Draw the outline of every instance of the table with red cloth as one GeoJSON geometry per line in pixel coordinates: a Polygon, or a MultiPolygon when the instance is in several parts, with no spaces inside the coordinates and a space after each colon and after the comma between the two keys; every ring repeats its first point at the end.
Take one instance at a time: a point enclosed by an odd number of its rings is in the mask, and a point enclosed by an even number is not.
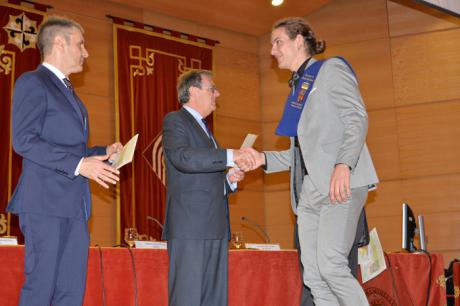
{"type": "Polygon", "coordinates": [[[444,270],[444,261],[441,254],[433,254],[429,255],[422,253],[390,253],[385,256],[387,269],[376,277],[362,285],[368,298],[370,305],[383,306],[391,305],[398,306],[443,306],[447,304],[446,296],[444,270]],[[429,296],[429,304],[425,302],[429,296]],[[428,295],[428,287],[430,289],[428,295]]]}
{"type": "MultiPolygon", "coordinates": [[[[167,305],[167,287],[168,259],[166,250],[111,248],[90,248],[89,255],[87,284],[84,305],[89,306],[129,306],[134,305],[137,297],[137,305],[167,305]]],[[[237,250],[229,253],[229,306],[298,306],[301,287],[297,254],[295,250],[267,251],[237,250]]],[[[413,254],[389,254],[388,259],[392,269],[386,271],[363,286],[367,293],[372,305],[398,305],[395,301],[411,301],[411,304],[399,304],[400,305],[424,305],[428,281],[429,262],[426,257],[413,254]]],[[[0,306],[17,306],[20,289],[24,280],[23,273],[24,247],[20,246],[0,246],[0,306]]],[[[446,304],[445,290],[437,281],[443,270],[443,256],[434,254],[432,258],[430,306],[442,306],[446,304]]]]}

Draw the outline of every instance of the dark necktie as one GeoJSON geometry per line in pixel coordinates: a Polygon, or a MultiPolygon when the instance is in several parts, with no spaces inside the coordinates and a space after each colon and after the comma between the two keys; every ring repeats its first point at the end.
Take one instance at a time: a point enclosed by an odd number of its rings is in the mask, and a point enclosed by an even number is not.
{"type": "Polygon", "coordinates": [[[201,119],[206,129],[208,136],[213,143],[214,143],[214,139],[213,141],[214,138],[205,118],[203,118],[201,119]]]}
{"type": "Polygon", "coordinates": [[[74,98],[76,103],[77,104],[85,124],[85,129],[86,127],[86,121],[85,119],[84,112],[80,103],[79,99],[76,95],[73,87],[71,82],[68,78],[64,78],[62,79],[67,88],[70,92],[74,98]]]}
{"type": "Polygon", "coordinates": [[[68,78],[64,78],[62,79],[67,88],[72,94],[72,95],[76,94],[74,92],[74,89],[71,82],[68,78]]]}

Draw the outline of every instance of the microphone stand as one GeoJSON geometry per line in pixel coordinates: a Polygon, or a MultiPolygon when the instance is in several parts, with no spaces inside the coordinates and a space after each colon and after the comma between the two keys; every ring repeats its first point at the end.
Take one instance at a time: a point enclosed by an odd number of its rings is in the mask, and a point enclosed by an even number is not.
{"type": "Polygon", "coordinates": [[[266,243],[271,243],[271,240],[268,234],[259,224],[252,220],[242,215],[241,220],[249,223],[255,226],[256,227],[263,233],[265,240],[266,243]]]}
{"type": "Polygon", "coordinates": [[[155,218],[151,216],[146,216],[147,220],[153,221],[155,223],[161,228],[160,239],[161,241],[161,233],[163,232],[164,228],[164,226],[155,218]]]}

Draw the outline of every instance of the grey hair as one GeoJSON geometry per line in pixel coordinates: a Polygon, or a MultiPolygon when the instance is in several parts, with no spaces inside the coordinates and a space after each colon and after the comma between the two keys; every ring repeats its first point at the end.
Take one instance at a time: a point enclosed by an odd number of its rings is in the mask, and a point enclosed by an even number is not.
{"type": "Polygon", "coordinates": [[[67,43],[70,44],[70,36],[73,29],[77,29],[84,33],[82,26],[76,22],[70,19],[62,17],[56,16],[50,16],[45,22],[41,24],[38,35],[37,41],[37,45],[42,57],[49,54],[52,49],[55,37],[59,36],[59,35],[63,36],[67,43]]]}
{"type": "Polygon", "coordinates": [[[180,106],[188,102],[190,98],[190,93],[189,89],[192,87],[202,88],[202,75],[207,76],[211,78],[213,74],[209,71],[205,70],[189,70],[181,75],[178,79],[177,85],[178,99],[180,106]]]}

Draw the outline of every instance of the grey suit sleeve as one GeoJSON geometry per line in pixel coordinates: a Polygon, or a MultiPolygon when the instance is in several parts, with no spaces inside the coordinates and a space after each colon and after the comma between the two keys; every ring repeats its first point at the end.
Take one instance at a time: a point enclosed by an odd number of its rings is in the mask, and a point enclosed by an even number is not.
{"type": "Polygon", "coordinates": [[[179,120],[173,115],[169,114],[164,118],[163,129],[163,146],[165,154],[175,168],[184,173],[200,173],[224,171],[226,169],[227,159],[227,154],[225,149],[219,149],[208,147],[202,147],[192,146],[191,143],[193,135],[193,131],[185,124],[183,120],[179,120]]]}
{"type": "Polygon", "coordinates": [[[339,111],[338,115],[344,126],[343,135],[343,141],[338,152],[336,160],[336,164],[342,163],[347,165],[353,169],[355,168],[362,149],[364,145],[368,127],[368,116],[361,96],[356,78],[348,66],[342,60],[336,59],[330,59],[325,66],[327,75],[330,86],[330,100],[339,111]]]}
{"type": "Polygon", "coordinates": [[[265,172],[268,173],[272,173],[276,172],[287,171],[290,169],[291,161],[291,157],[290,150],[286,150],[282,151],[264,151],[264,153],[266,157],[266,168],[265,172]]]}

